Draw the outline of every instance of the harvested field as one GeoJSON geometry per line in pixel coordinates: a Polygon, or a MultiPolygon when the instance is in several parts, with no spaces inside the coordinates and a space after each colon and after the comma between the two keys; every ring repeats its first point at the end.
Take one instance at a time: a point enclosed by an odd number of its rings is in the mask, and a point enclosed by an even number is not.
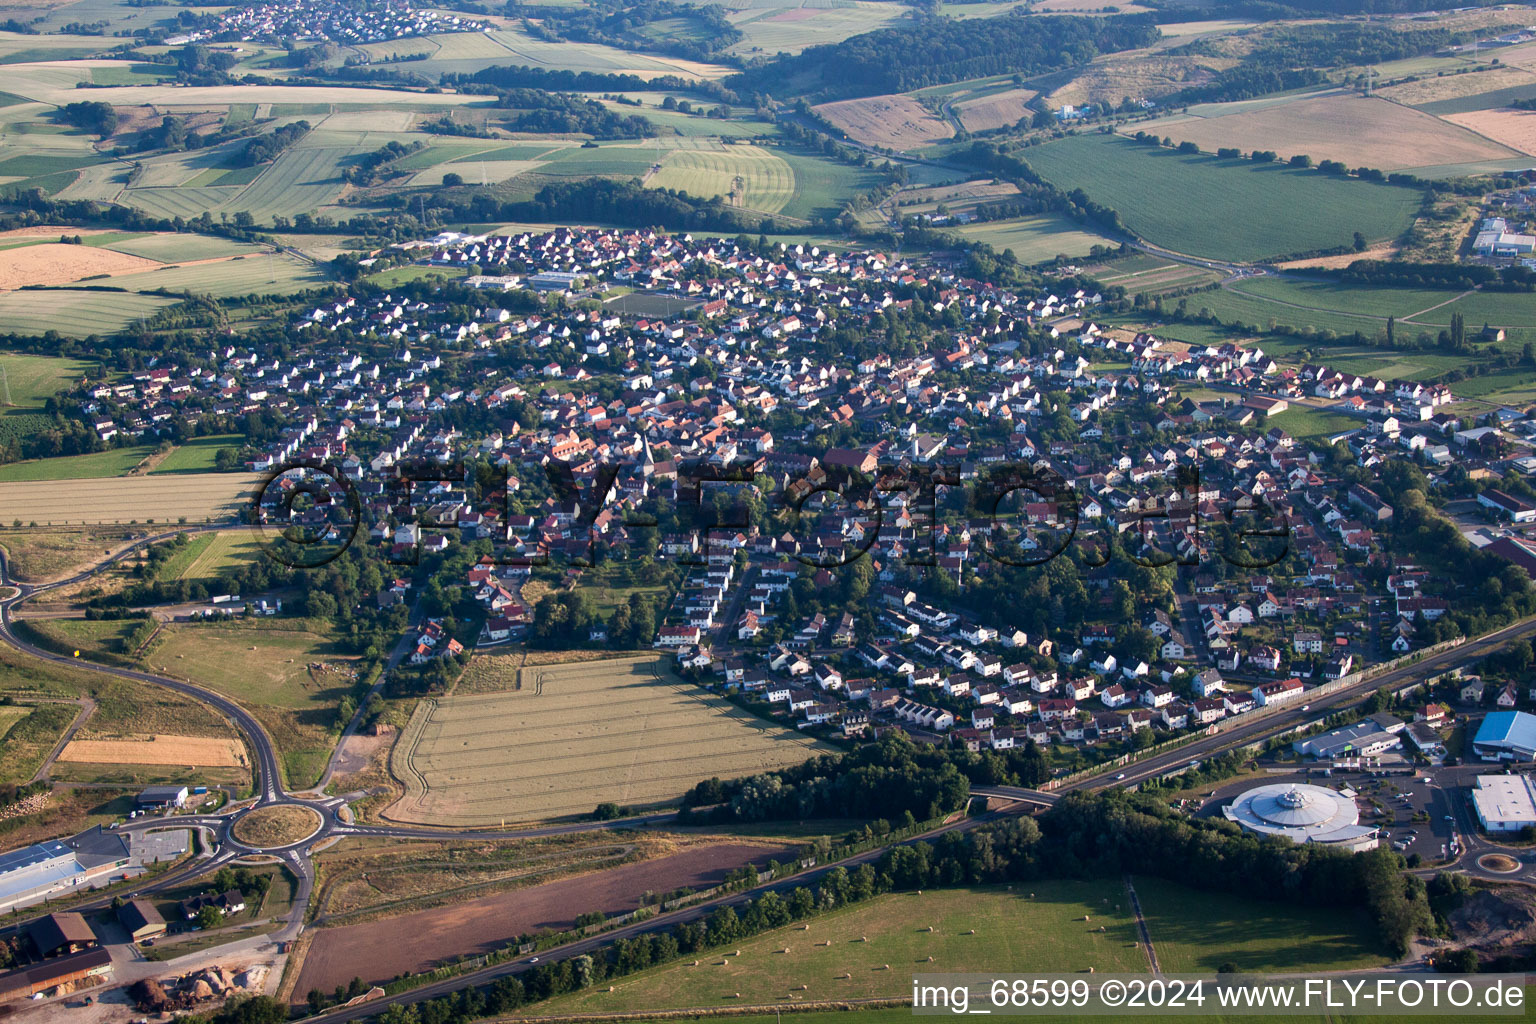
{"type": "Polygon", "coordinates": [[[301,841],[316,832],[322,824],[319,814],[310,808],[292,805],[257,808],[242,816],[233,827],[233,836],[240,842],[255,847],[280,847],[301,841]]]}
{"type": "Polygon", "coordinates": [[[1237,63],[1231,58],[1152,56],[1143,51],[1135,51],[1129,54],[1117,54],[1101,58],[1088,66],[1066,83],[1048,94],[1047,101],[1052,110],[1064,104],[1081,105],[1100,102],[1120,103],[1125,97],[1156,99],[1184,88],[1202,85],[1212,80],[1214,70],[1220,70],[1237,63]]]}
{"type": "Polygon", "coordinates": [[[1037,95],[1036,91],[1022,88],[1009,90],[988,96],[958,102],[953,106],[962,124],[969,132],[982,131],[1010,126],[1031,114],[1025,104],[1037,95]]]}
{"type": "Polygon", "coordinates": [[[1536,112],[1506,108],[1447,115],[1442,119],[1469,129],[1527,155],[1536,155],[1536,112]]]}
{"type": "Polygon", "coordinates": [[[667,857],[622,866],[455,905],[414,912],[387,919],[318,930],[301,968],[295,993],[307,993],[312,987],[327,991],[361,973],[365,981],[382,982],[402,973],[420,973],[459,955],[475,956],[497,949],[524,934],[569,928],[580,913],[599,911],[610,915],[636,910],[645,892],[662,893],[681,888],[705,889],[719,883],[728,872],[748,862],[763,867],[769,859],[785,859],[791,851],[781,847],[740,843],[705,846],[667,857]],[[400,941],[402,935],[410,936],[409,943],[400,941]]]}
{"type": "Polygon", "coordinates": [[[152,260],[93,246],[53,243],[45,243],[0,251],[0,291],[10,291],[30,285],[55,285],[71,283],[89,277],[151,270],[160,265],[152,260]]]}
{"type": "Polygon", "coordinates": [[[107,740],[72,740],[61,753],[59,761],[83,763],[101,763],[207,767],[243,767],[247,765],[246,753],[240,742],[231,739],[170,735],[157,735],[148,737],[107,740]]]}
{"type": "Polygon", "coordinates": [[[885,95],[823,104],[812,108],[857,141],[864,144],[900,150],[913,149],[950,138],[954,135],[953,127],[930,112],[913,98],[903,95],[885,95]]]}
{"type": "MultiPolygon", "coordinates": [[[[19,520],[41,524],[88,525],[154,520],[171,523],[184,516],[190,522],[227,518],[243,508],[260,479],[256,475],[243,473],[72,479],[67,488],[61,488],[56,478],[6,482],[0,486],[0,521],[19,520]]],[[[36,463],[24,463],[10,468],[47,467],[51,459],[36,463]]]]}
{"type": "Polygon", "coordinates": [[[646,807],[676,800],[697,781],[711,776],[736,777],[794,764],[831,749],[792,730],[777,727],[670,675],[663,657],[642,657],[523,669],[515,692],[424,700],[401,735],[392,759],[393,772],[407,785],[407,796],[384,813],[393,820],[454,826],[493,825],[505,821],[532,821],[586,814],[603,801],[646,807]]]}
{"type": "Polygon", "coordinates": [[[1153,124],[1146,129],[1172,138],[1175,142],[1192,141],[1209,153],[1221,147],[1235,147],[1246,153],[1256,149],[1275,150],[1282,158],[1305,153],[1315,160],[1329,159],[1385,170],[1508,159],[1518,155],[1510,149],[1436,117],[1375,97],[1336,94],[1309,98],[1239,113],[1153,124]]]}
{"type": "Polygon", "coordinates": [[[1536,86],[1536,75],[1527,70],[1511,67],[1500,67],[1474,73],[1430,77],[1377,90],[1378,95],[1409,106],[1418,106],[1463,98],[1504,89],[1536,86]]]}

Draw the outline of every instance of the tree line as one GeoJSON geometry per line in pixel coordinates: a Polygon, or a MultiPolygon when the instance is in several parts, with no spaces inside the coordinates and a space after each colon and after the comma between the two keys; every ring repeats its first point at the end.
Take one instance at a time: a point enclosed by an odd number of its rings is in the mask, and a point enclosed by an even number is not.
{"type": "Polygon", "coordinates": [[[1018,12],[991,18],[968,20],[939,19],[914,26],[888,28],[809,48],[797,55],[781,55],[726,80],[727,87],[741,94],[782,92],[790,82],[805,81],[811,84],[801,91],[832,99],[904,92],[915,88],[998,74],[1032,75],[1084,64],[1098,55],[1151,45],[1160,35],[1151,18],[1141,15],[1028,17],[1018,12]]]}

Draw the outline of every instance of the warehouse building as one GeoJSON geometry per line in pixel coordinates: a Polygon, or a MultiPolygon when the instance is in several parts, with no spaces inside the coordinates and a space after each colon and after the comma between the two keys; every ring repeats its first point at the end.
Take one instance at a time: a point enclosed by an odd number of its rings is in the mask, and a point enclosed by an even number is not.
{"type": "Polygon", "coordinates": [[[97,827],[63,841],[50,841],[0,854],[0,911],[37,902],[60,892],[102,882],[131,863],[130,851],[127,841],[121,836],[97,827]]]}
{"type": "Polygon", "coordinates": [[[1512,711],[1501,711],[1487,714],[1473,739],[1473,747],[1476,754],[1486,760],[1527,761],[1536,760],[1536,716],[1524,712],[1512,711]]]}
{"type": "Polygon", "coordinates": [[[32,925],[29,931],[35,948],[42,957],[47,958],[69,955],[100,946],[99,940],[92,928],[79,913],[63,912],[47,915],[32,925]]]}
{"type": "Polygon", "coordinates": [[[1293,750],[1300,755],[1324,759],[1333,759],[1341,757],[1371,757],[1399,747],[1401,734],[1407,725],[1404,721],[1390,714],[1377,713],[1359,722],[1337,728],[1318,735],[1298,740],[1293,743],[1293,750]]]}
{"type": "Polygon", "coordinates": [[[110,951],[102,948],[95,948],[71,955],[59,957],[36,965],[0,975],[0,1003],[18,999],[27,999],[63,985],[97,984],[111,978],[113,969],[110,951]]]}
{"type": "Polygon", "coordinates": [[[167,930],[167,925],[159,911],[151,904],[143,900],[136,899],[126,902],[117,912],[118,921],[136,943],[165,934],[167,930]]]}
{"type": "Polygon", "coordinates": [[[1487,832],[1516,832],[1528,826],[1536,826],[1536,786],[1527,775],[1500,775],[1477,776],[1475,785],[1471,792],[1473,804],[1479,820],[1487,832]]]}

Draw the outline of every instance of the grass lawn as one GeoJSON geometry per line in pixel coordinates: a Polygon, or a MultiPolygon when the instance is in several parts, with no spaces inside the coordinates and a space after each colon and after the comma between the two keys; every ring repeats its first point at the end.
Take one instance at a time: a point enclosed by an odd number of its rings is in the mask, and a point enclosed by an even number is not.
{"type": "Polygon", "coordinates": [[[12,721],[0,746],[0,783],[23,783],[29,780],[79,711],[78,706],[72,703],[40,704],[29,709],[23,708],[24,716],[12,721]]]}
{"type": "Polygon", "coordinates": [[[23,620],[26,628],[48,639],[55,648],[67,653],[76,648],[86,657],[95,657],[102,654],[118,657],[125,655],[120,642],[142,623],[141,619],[93,620],[60,618],[23,620]]]}
{"type": "Polygon", "coordinates": [[[406,265],[385,270],[365,278],[368,282],[387,289],[406,283],[427,280],[438,280],[445,281],[465,275],[466,271],[457,267],[434,267],[414,265],[406,265]]]}
{"type": "Polygon", "coordinates": [[[99,561],[113,548],[125,541],[126,530],[122,527],[99,529],[77,529],[69,530],[57,528],[8,530],[0,531],[0,548],[5,549],[13,575],[29,581],[44,581],[62,576],[77,566],[99,561]]]}
{"type": "Polygon", "coordinates": [[[323,769],[334,741],[338,703],[355,685],[354,657],[342,651],[337,644],[289,619],[279,623],[264,623],[240,626],[184,624],[166,628],[145,658],[149,668],[204,685],[248,704],[276,743],[288,783],[299,788],[313,783],[323,769]]]}
{"type": "Polygon", "coordinates": [[[718,950],[690,958],[615,981],[612,991],[589,990],[537,1005],[537,1014],[622,1012],[677,1007],[714,1007],[782,1000],[801,984],[809,986],[796,997],[811,1000],[910,996],[913,972],[1052,971],[1145,972],[1148,967],[1123,885],[1117,880],[1022,882],[1011,887],[973,887],[893,894],[810,920],[808,932],[793,924],[741,942],[739,956],[722,956],[718,950]]]}
{"type": "Polygon", "coordinates": [[[1369,242],[1395,237],[1408,227],[1420,204],[1419,191],[1334,177],[1317,172],[1188,154],[1141,145],[1117,136],[1086,134],[1022,150],[1018,154],[1046,179],[1065,189],[1081,188],[1094,200],[1117,210],[1128,228],[1148,241],[1181,252],[1220,259],[1251,260],[1348,245],[1358,230],[1369,242]]]}
{"type": "Polygon", "coordinates": [[[1268,427],[1278,427],[1293,437],[1307,439],[1363,428],[1366,422],[1362,419],[1339,413],[1298,406],[1293,406],[1283,412],[1269,416],[1263,423],[1268,427]]]}
{"type": "Polygon", "coordinates": [[[111,449],[88,454],[27,461],[0,466],[0,482],[63,480],[121,476],[134,468],[154,451],[147,445],[111,449]]]}
{"type": "Polygon", "coordinates": [[[0,353],[0,368],[4,373],[4,391],[0,391],[0,400],[9,400],[4,415],[40,411],[46,400],[79,383],[83,376],[98,380],[100,363],[90,360],[5,351],[0,353]]]}
{"type": "Polygon", "coordinates": [[[211,472],[214,468],[214,459],[221,448],[240,448],[244,441],[243,436],[231,434],[199,437],[177,447],[150,472],[155,474],[211,472]]]}
{"type": "Polygon", "coordinates": [[[195,556],[181,565],[177,576],[165,578],[186,579],[213,579],[227,569],[242,568],[256,558],[263,557],[261,541],[247,529],[234,529],[201,536],[196,541],[206,541],[197,548],[195,556]]]}
{"type": "Polygon", "coordinates": [[[1233,962],[1241,972],[1303,972],[1381,967],[1392,960],[1373,938],[1371,924],[1365,911],[1304,907],[1286,902],[1257,900],[1229,894],[1199,891],[1152,877],[1137,877],[1133,880],[1161,967],[1168,973],[1211,974],[1224,962],[1233,962]]]}

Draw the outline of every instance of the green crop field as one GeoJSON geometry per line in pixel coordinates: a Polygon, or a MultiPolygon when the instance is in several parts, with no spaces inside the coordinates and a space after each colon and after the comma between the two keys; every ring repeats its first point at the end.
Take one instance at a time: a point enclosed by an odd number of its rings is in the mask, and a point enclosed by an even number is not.
{"type": "Polygon", "coordinates": [[[1394,238],[1407,228],[1420,203],[1417,190],[1374,184],[1272,165],[1260,165],[1143,146],[1125,138],[1095,134],[1078,136],[1019,152],[1036,171],[1062,189],[1082,188],[1092,199],[1117,210],[1126,226],[1149,242],[1180,252],[1219,259],[1254,260],[1349,245],[1356,231],[1371,241],[1394,238]]]}
{"type": "Polygon", "coordinates": [[[226,570],[243,568],[255,559],[264,557],[262,541],[248,529],[243,528],[202,535],[197,539],[201,544],[193,558],[187,562],[176,578],[181,579],[211,579],[217,577],[226,570]]]}
{"type": "Polygon", "coordinates": [[[729,949],[701,954],[695,967],[691,958],[614,981],[612,992],[596,988],[538,1005],[539,1014],[618,1013],[679,1007],[703,1008],[771,1003],[786,999],[825,1000],[910,997],[913,972],[1017,971],[1146,973],[1149,966],[1123,884],[1116,881],[1048,881],[891,894],[808,920],[808,931],[795,924],[740,942],[738,956],[729,949]]]}
{"type": "Polygon", "coordinates": [[[244,443],[244,436],[231,434],[199,437],[178,446],[151,471],[151,475],[161,474],[209,472],[213,470],[215,457],[219,450],[225,448],[239,449],[244,443]]]}
{"type": "Polygon", "coordinates": [[[872,171],[789,150],[780,150],[779,155],[794,172],[794,194],[780,211],[785,215],[810,220],[829,214],[835,216],[852,196],[866,191],[879,182],[879,176],[872,171]]]}
{"type": "Polygon", "coordinates": [[[189,266],[170,266],[135,274],[113,277],[112,285],[134,291],[164,290],[209,295],[217,298],[253,294],[286,294],[324,286],[330,280],[323,267],[288,254],[265,252],[214,263],[201,263],[189,266]]]}
{"type": "Polygon", "coordinates": [[[193,219],[205,212],[218,211],[244,191],[241,187],[203,187],[149,188],[130,188],[123,191],[118,201],[158,217],[193,219]]]}
{"type": "Polygon", "coordinates": [[[1268,972],[1313,972],[1383,967],[1392,960],[1373,937],[1373,926],[1364,910],[1307,907],[1222,893],[1205,892],[1150,877],[1137,877],[1133,881],[1161,968],[1170,973],[1213,974],[1223,962],[1235,963],[1239,971],[1268,972]]]}
{"type": "Polygon", "coordinates": [[[226,206],[231,212],[248,211],[258,222],[269,223],[273,215],[289,216],[313,211],[335,200],[342,190],[341,168],[344,161],[359,150],[352,146],[301,145],[282,153],[258,178],[226,206]]]}
{"type": "Polygon", "coordinates": [[[214,236],[185,233],[140,235],[121,242],[101,243],[114,250],[167,263],[211,259],[228,256],[243,255],[267,251],[263,246],[214,236]]]}
{"type": "Polygon", "coordinates": [[[169,298],[106,291],[51,289],[0,293],[0,320],[11,333],[41,335],[51,330],[70,337],[115,333],[175,302],[169,298]]]}
{"type": "Polygon", "coordinates": [[[676,189],[704,199],[730,196],[735,192],[738,179],[744,187],[739,204],[750,209],[771,213],[780,211],[794,194],[795,176],[789,165],[772,150],[746,145],[732,145],[713,150],[675,150],[664,159],[661,170],[646,182],[651,187],[676,189]]]}
{"type": "Polygon", "coordinates": [[[148,446],[131,446],[82,455],[65,456],[14,463],[0,466],[0,482],[63,480],[121,476],[134,468],[152,453],[153,449],[148,446]]]}
{"type": "Polygon", "coordinates": [[[1051,260],[1058,255],[1081,256],[1088,254],[1094,245],[1114,245],[1111,240],[1059,215],[1052,214],[1011,220],[992,221],[965,225],[952,230],[969,240],[987,243],[1000,253],[1010,249],[1021,263],[1030,264],[1051,260]]]}
{"type": "Polygon", "coordinates": [[[732,52],[744,56],[784,52],[797,53],[809,46],[837,42],[850,36],[876,30],[900,19],[903,12],[889,4],[858,2],[854,0],[823,0],[819,3],[800,0],[766,0],[762,2],[734,1],[729,9],[728,18],[745,37],[732,48],[732,52]]]}

